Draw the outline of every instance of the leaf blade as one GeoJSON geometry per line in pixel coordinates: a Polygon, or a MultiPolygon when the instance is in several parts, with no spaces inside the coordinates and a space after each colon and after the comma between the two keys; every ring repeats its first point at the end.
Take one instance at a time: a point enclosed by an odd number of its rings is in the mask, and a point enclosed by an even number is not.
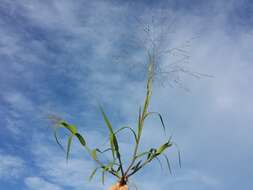
{"type": "Polygon", "coordinates": [[[68,137],[67,147],[66,158],[67,163],[69,159],[70,150],[73,136],[72,135],[68,137]]]}

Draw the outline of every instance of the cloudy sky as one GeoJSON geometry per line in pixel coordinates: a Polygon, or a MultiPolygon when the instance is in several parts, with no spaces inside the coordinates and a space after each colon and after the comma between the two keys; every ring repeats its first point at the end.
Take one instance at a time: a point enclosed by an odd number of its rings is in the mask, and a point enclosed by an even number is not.
{"type": "MultiPolygon", "coordinates": [[[[149,26],[153,36],[164,36],[158,45],[162,53],[158,63],[161,71],[157,73],[154,85],[154,91],[150,109],[162,113],[167,130],[167,136],[164,136],[156,118],[150,119],[145,127],[141,148],[158,145],[163,142],[172,134],[182,153],[182,169],[178,167],[176,149],[167,152],[172,164],[172,176],[166,169],[161,171],[159,165],[155,162],[133,177],[132,181],[140,189],[155,190],[225,190],[250,189],[253,185],[253,168],[251,162],[253,158],[253,125],[253,109],[251,81],[253,81],[253,3],[249,0],[234,1],[216,0],[212,1],[184,0],[152,1],[93,1],[77,0],[69,1],[43,0],[0,0],[0,104],[0,190],[72,190],[105,189],[116,180],[107,174],[105,185],[101,184],[99,175],[90,183],[87,176],[96,166],[75,140],[70,161],[66,164],[64,153],[58,148],[54,140],[47,115],[53,113],[76,125],[85,137],[90,147],[103,146],[108,134],[98,109],[98,102],[102,104],[112,122],[115,129],[128,124],[135,128],[138,112],[138,107],[142,104],[145,93],[145,67],[146,59],[144,47],[148,46],[145,27],[149,26]],[[179,73],[172,75],[163,75],[175,63],[189,70],[210,75],[197,78],[184,73],[179,73]],[[172,49],[178,48],[184,51],[172,49]]],[[[124,132],[120,137],[120,145],[126,161],[131,151],[132,138],[124,132]]]]}

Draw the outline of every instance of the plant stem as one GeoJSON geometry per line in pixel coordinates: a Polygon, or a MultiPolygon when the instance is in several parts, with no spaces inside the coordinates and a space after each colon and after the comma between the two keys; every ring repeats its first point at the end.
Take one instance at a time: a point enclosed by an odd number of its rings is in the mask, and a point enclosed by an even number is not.
{"type": "Polygon", "coordinates": [[[133,158],[130,164],[125,173],[125,176],[129,177],[128,173],[135,162],[137,157],[136,157],[140,141],[141,133],[142,133],[142,129],[144,125],[145,115],[146,117],[148,107],[150,102],[150,100],[152,93],[152,85],[154,73],[154,55],[152,56],[149,54],[148,53],[149,57],[148,73],[147,82],[147,90],[145,99],[144,104],[143,111],[141,115],[141,117],[139,125],[140,125],[140,130],[138,135],[137,136],[137,141],[135,145],[134,153],[133,154],[133,158]]]}

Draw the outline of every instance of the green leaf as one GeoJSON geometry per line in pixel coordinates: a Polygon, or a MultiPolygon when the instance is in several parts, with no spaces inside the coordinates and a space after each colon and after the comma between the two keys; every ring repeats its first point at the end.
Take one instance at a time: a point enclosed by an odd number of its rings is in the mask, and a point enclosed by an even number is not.
{"type": "Polygon", "coordinates": [[[97,153],[98,152],[102,154],[112,149],[110,148],[108,148],[102,151],[99,149],[97,149],[97,153]]]}
{"type": "Polygon", "coordinates": [[[168,158],[167,155],[163,154],[166,160],[167,165],[170,173],[172,176],[172,172],[170,163],[168,158]]]}
{"type": "Polygon", "coordinates": [[[178,152],[178,158],[180,169],[182,167],[181,160],[181,153],[179,149],[178,152]]]}
{"type": "Polygon", "coordinates": [[[141,135],[142,129],[141,122],[142,124],[141,119],[141,107],[139,107],[139,111],[138,120],[138,132],[137,136],[138,134],[138,139],[139,139],[141,135]]]}
{"type": "Polygon", "coordinates": [[[93,149],[91,153],[92,158],[95,160],[97,160],[97,153],[96,155],[97,149],[93,149]]]}
{"type": "Polygon", "coordinates": [[[119,151],[118,141],[117,140],[116,135],[113,134],[112,136],[113,138],[113,144],[116,152],[118,153],[119,151]]]}
{"type": "Polygon", "coordinates": [[[175,142],[174,145],[175,145],[177,150],[178,156],[179,167],[181,168],[182,167],[181,160],[181,153],[179,148],[177,144],[175,142]]]}
{"type": "Polygon", "coordinates": [[[117,141],[116,136],[114,134],[112,126],[109,120],[102,107],[100,105],[100,110],[102,114],[103,118],[110,133],[110,142],[112,154],[113,158],[115,158],[115,147],[116,149],[115,145],[117,141]]]}
{"type": "Polygon", "coordinates": [[[94,169],[89,177],[89,181],[91,181],[97,171],[100,167],[98,167],[94,169]]]}
{"type": "Polygon", "coordinates": [[[115,135],[121,131],[125,129],[129,129],[133,134],[135,139],[136,144],[137,142],[137,136],[135,132],[132,128],[128,126],[123,126],[125,127],[122,127],[113,133],[115,134],[115,135]]]}
{"type": "Polygon", "coordinates": [[[101,176],[102,183],[104,186],[105,176],[105,170],[102,170],[102,178],[101,176]]]}
{"type": "Polygon", "coordinates": [[[172,146],[173,145],[169,140],[168,142],[162,145],[157,149],[156,154],[159,155],[160,154],[168,148],[172,146]]]}
{"type": "Polygon", "coordinates": [[[66,121],[61,120],[60,122],[59,120],[59,124],[70,131],[74,136],[77,132],[77,130],[75,126],[73,125],[68,124],[66,121]]]}
{"type": "Polygon", "coordinates": [[[58,140],[57,129],[58,128],[54,127],[54,137],[57,143],[61,149],[65,152],[63,147],[62,144],[61,145],[59,138],[58,140]]]}
{"type": "Polygon", "coordinates": [[[136,170],[137,169],[138,170],[140,165],[142,162],[142,160],[140,160],[136,165],[131,168],[131,170],[136,170]]]}
{"type": "Polygon", "coordinates": [[[113,135],[113,129],[111,124],[103,109],[100,105],[100,110],[103,116],[103,118],[111,134],[112,133],[113,135]]]}
{"type": "Polygon", "coordinates": [[[156,156],[154,158],[157,160],[160,166],[161,170],[163,170],[163,168],[161,160],[156,156]]]}
{"type": "Polygon", "coordinates": [[[81,144],[85,147],[86,146],[86,142],[82,136],[78,133],[75,134],[75,135],[78,139],[81,144]]]}
{"type": "Polygon", "coordinates": [[[116,171],[119,172],[121,168],[119,165],[116,171]]]}
{"type": "Polygon", "coordinates": [[[149,150],[149,152],[147,158],[147,160],[149,160],[153,158],[156,152],[156,149],[152,148],[149,150]]]}
{"type": "Polygon", "coordinates": [[[149,154],[149,151],[145,152],[143,152],[135,156],[137,157],[134,158],[139,158],[147,154],[149,154]]]}
{"type": "Polygon", "coordinates": [[[166,130],[164,122],[162,116],[159,112],[148,112],[145,116],[146,119],[149,115],[155,114],[158,115],[162,125],[164,133],[166,133],[166,130]]]}
{"type": "Polygon", "coordinates": [[[67,162],[69,159],[69,155],[72,141],[72,137],[74,137],[72,135],[68,137],[67,147],[66,160],[67,162]]]}

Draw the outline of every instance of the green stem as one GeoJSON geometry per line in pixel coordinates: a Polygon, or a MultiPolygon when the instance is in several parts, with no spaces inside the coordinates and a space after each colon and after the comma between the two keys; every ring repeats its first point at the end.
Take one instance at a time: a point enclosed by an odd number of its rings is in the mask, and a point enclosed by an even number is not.
{"type": "Polygon", "coordinates": [[[131,168],[134,164],[137,158],[137,153],[140,141],[140,138],[142,133],[142,129],[144,125],[145,116],[146,116],[152,93],[152,85],[154,73],[154,56],[150,56],[150,53],[149,55],[149,60],[148,71],[147,88],[146,96],[145,98],[143,111],[141,115],[141,119],[139,124],[140,126],[140,130],[137,137],[137,141],[135,145],[134,153],[133,154],[133,158],[130,164],[125,173],[126,174],[124,175],[129,177],[128,172],[129,172],[131,168]]]}

